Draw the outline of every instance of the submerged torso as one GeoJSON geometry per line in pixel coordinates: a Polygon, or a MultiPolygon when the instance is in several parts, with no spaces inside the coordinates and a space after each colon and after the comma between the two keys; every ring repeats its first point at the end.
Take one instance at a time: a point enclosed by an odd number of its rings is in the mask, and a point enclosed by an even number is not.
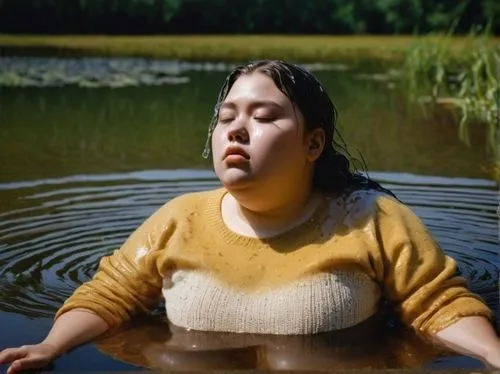
{"type": "Polygon", "coordinates": [[[217,227],[206,226],[226,240],[217,247],[206,246],[202,248],[190,247],[190,237],[180,236],[178,244],[174,238],[172,248],[184,248],[171,252],[172,270],[165,275],[163,291],[167,316],[174,325],[195,330],[279,334],[308,334],[336,330],[353,326],[373,315],[377,311],[381,293],[375,281],[368,275],[357,267],[340,252],[336,257],[336,248],[350,245],[355,253],[363,244],[363,240],[355,235],[353,229],[346,226],[357,220],[352,216],[360,213],[360,209],[349,211],[344,200],[327,199],[306,223],[284,234],[269,240],[245,237],[232,233],[219,221],[217,227]],[[343,263],[341,267],[334,266],[336,262],[343,263]]]}

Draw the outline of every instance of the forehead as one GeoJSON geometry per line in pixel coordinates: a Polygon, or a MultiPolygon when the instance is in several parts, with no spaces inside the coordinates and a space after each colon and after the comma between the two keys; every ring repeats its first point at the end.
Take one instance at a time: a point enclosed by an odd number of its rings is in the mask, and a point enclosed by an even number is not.
{"type": "Polygon", "coordinates": [[[283,106],[290,105],[291,107],[291,102],[285,94],[278,88],[270,77],[258,72],[254,72],[254,73],[243,75],[236,79],[224,101],[227,102],[271,100],[283,106]]]}

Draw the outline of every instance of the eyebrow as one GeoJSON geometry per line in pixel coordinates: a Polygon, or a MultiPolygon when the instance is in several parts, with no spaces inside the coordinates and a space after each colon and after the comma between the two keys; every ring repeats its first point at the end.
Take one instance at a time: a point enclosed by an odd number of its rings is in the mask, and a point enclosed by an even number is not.
{"type": "MultiPolygon", "coordinates": [[[[255,101],[252,101],[249,106],[250,111],[260,107],[274,107],[278,109],[283,110],[284,108],[280,105],[277,103],[271,100],[259,100],[255,101]]],[[[236,102],[228,101],[230,102],[225,102],[220,106],[220,110],[225,109],[234,109],[238,106],[234,103],[236,102]]]]}

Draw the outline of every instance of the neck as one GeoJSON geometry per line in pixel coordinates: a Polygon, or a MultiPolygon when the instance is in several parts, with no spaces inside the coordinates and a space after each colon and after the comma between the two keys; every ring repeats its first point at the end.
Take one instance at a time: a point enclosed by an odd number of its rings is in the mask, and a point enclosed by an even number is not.
{"type": "Polygon", "coordinates": [[[224,209],[228,220],[233,222],[232,226],[233,230],[250,235],[255,235],[260,237],[276,235],[289,229],[301,223],[310,217],[317,205],[318,194],[313,193],[311,185],[286,193],[282,189],[278,194],[268,190],[264,191],[255,191],[244,193],[240,191],[232,191],[226,196],[227,200],[224,209]],[[265,195],[269,199],[263,199],[265,195]]]}

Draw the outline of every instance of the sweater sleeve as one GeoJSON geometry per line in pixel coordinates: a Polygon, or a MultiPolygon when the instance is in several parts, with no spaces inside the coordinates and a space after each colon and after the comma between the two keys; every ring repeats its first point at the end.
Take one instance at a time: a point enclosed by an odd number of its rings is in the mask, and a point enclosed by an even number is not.
{"type": "Polygon", "coordinates": [[[167,218],[163,207],[143,223],[125,242],[119,250],[115,250],[112,255],[104,257],[100,261],[98,270],[92,279],[79,287],[72,296],[68,298],[56,314],[55,319],[64,313],[77,308],[82,308],[90,310],[105,320],[110,327],[114,327],[128,320],[135,311],[148,311],[159,299],[161,295],[162,279],[159,269],[159,262],[165,255],[167,243],[175,229],[175,223],[167,218]]]}
{"type": "Polygon", "coordinates": [[[385,297],[396,304],[396,309],[403,322],[424,334],[431,335],[452,324],[462,317],[471,316],[482,316],[492,319],[492,312],[478,296],[473,294],[468,290],[466,280],[462,277],[456,275],[456,262],[444,253],[429,233],[427,229],[421,221],[408,207],[389,197],[379,197],[377,201],[376,230],[381,251],[380,267],[377,275],[382,286],[385,297]]]}

